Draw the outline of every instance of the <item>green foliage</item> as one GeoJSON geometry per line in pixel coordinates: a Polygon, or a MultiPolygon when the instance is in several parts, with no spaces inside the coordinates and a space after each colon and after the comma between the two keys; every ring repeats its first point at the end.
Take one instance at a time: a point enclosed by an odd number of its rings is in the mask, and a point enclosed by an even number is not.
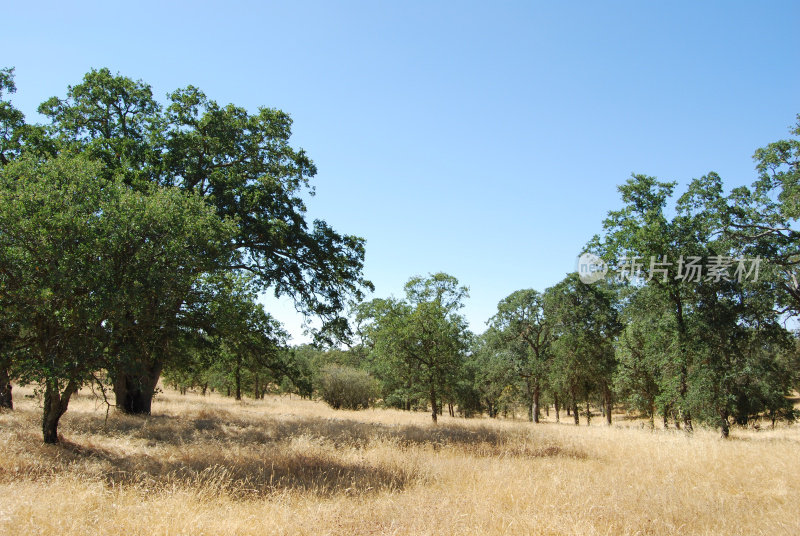
{"type": "Polygon", "coordinates": [[[318,380],[317,390],[321,398],[334,409],[348,409],[352,410],[365,409],[372,405],[379,392],[378,382],[368,372],[350,367],[334,365],[327,365],[321,371],[318,380]]]}
{"type": "Polygon", "coordinates": [[[622,210],[611,212],[605,223],[606,235],[592,244],[608,260],[637,257],[643,260],[640,279],[629,279],[628,326],[616,347],[621,365],[615,381],[627,400],[651,416],[657,405],[664,416],[677,411],[690,431],[693,419],[717,425],[727,437],[730,420],[743,423],[761,411],[790,416],[791,412],[786,400],[788,376],[784,372],[767,373],[775,368],[775,353],[787,346],[788,334],[779,324],[779,315],[776,305],[781,278],[780,270],[768,265],[761,269],[758,279],[739,278],[732,272],[720,277],[683,277],[678,271],[681,259],[697,257],[705,263],[714,258],[738,259],[750,254],[776,258],[774,253],[783,247],[774,243],[784,239],[769,232],[761,236],[764,240],[754,246],[739,239],[738,222],[755,214],[753,196],[742,188],[726,199],[720,177],[712,173],[693,181],[676,202],[673,217],[667,217],[667,206],[674,189],[674,183],[662,183],[650,177],[635,176],[620,188],[625,205],[622,210]],[[647,260],[652,256],[659,260],[670,259],[666,274],[659,271],[647,260]],[[769,396],[756,376],[772,378],[775,391],[769,396]]]}
{"type": "MultiPolygon", "coordinates": [[[[23,159],[31,166],[76,157],[92,165],[89,194],[116,196],[115,206],[98,208],[85,219],[96,228],[80,230],[97,236],[85,241],[83,253],[95,279],[83,286],[93,301],[105,300],[97,351],[108,362],[102,366],[113,380],[119,409],[135,413],[148,413],[153,390],[164,365],[182,383],[201,381],[204,368],[213,368],[203,344],[226,348],[218,354],[233,358],[238,395],[242,380],[252,373],[257,396],[262,380],[279,383],[290,377],[298,391],[310,394],[310,374],[299,373],[291,357],[279,358],[277,326],[260,308],[254,306],[255,292],[270,289],[278,295],[290,294],[301,311],[323,320],[315,335],[321,340],[346,339],[351,332],[342,312],[372,286],[361,277],[365,247],[362,238],[338,233],[320,219],[308,224],[303,197],[314,193],[309,180],[317,171],[305,152],[290,146],[291,120],[283,111],[261,107],[254,115],[234,105],[220,106],[193,86],[171,93],[166,107],[155,100],[149,85],[102,69],[89,71],[80,83],[69,87],[64,98],[50,97],[38,110],[50,120],[46,127],[31,127],[5,97],[16,90],[12,69],[0,70],[0,165],[23,159]],[[239,277],[232,274],[243,271],[251,273],[249,297],[222,305],[214,284],[212,278],[239,277]],[[224,320],[219,309],[234,308],[224,320]],[[180,364],[188,365],[184,375],[176,370],[180,364]]],[[[58,205],[52,221],[72,216],[69,208],[58,205]]],[[[60,236],[79,229],[64,227],[60,236]]],[[[39,296],[56,290],[36,289],[39,296]]]]}
{"type": "Polygon", "coordinates": [[[92,372],[102,361],[106,332],[103,324],[109,311],[105,300],[108,284],[104,277],[104,263],[96,251],[109,248],[102,231],[109,219],[117,219],[116,205],[124,191],[112,186],[107,188],[97,176],[98,166],[84,158],[62,158],[43,164],[23,160],[9,164],[0,171],[0,260],[2,310],[16,327],[15,338],[19,351],[15,357],[23,382],[38,381],[44,384],[47,379],[72,382],[78,386],[90,378],[92,372]]]}
{"type": "Polygon", "coordinates": [[[573,273],[545,292],[545,309],[553,330],[553,364],[551,370],[551,382],[555,390],[568,396],[576,412],[579,399],[587,400],[592,392],[599,392],[610,405],[610,391],[616,366],[613,342],[623,327],[619,321],[616,288],[601,282],[593,285],[586,285],[573,273]]]}
{"type": "Polygon", "coordinates": [[[280,110],[261,108],[253,114],[231,104],[223,106],[207,98],[203,92],[192,86],[172,92],[165,108],[154,100],[150,86],[103,69],[88,72],[80,84],[69,87],[65,99],[53,97],[41,105],[40,112],[51,120],[49,129],[64,150],[83,152],[105,164],[104,173],[121,175],[127,183],[140,190],[150,184],[171,185],[198,196],[215,209],[220,217],[229,218],[237,224],[237,232],[226,245],[242,255],[229,267],[249,270],[262,290],[270,288],[278,295],[291,295],[303,310],[324,320],[317,337],[327,340],[347,337],[350,331],[340,315],[351,299],[359,300],[372,285],[361,277],[364,254],[364,239],[337,233],[321,219],[308,226],[303,194],[314,194],[309,182],[317,170],[303,150],[290,147],[291,118],[280,110]]]}
{"type": "Polygon", "coordinates": [[[383,385],[384,399],[402,401],[403,406],[409,408],[420,400],[427,398],[431,405],[432,417],[436,422],[441,396],[453,398],[453,391],[468,346],[469,336],[464,318],[458,313],[468,293],[467,288],[459,286],[457,278],[438,272],[427,278],[413,277],[405,286],[407,299],[403,301],[392,299],[377,299],[361,305],[358,310],[357,320],[364,343],[370,350],[376,372],[383,385]]]}
{"type": "Polygon", "coordinates": [[[471,381],[470,389],[463,396],[467,403],[461,402],[468,412],[473,411],[486,411],[490,417],[496,417],[499,413],[508,412],[511,408],[509,404],[514,396],[524,391],[519,383],[521,379],[517,371],[517,357],[507,350],[507,344],[497,344],[501,340],[491,326],[483,335],[474,338],[470,353],[465,362],[463,376],[471,381]],[[477,405],[473,400],[477,396],[477,405]]]}
{"type": "MultiPolygon", "coordinates": [[[[161,351],[177,327],[172,321],[182,304],[180,297],[187,292],[201,274],[216,267],[227,248],[221,247],[233,230],[199,199],[170,188],[152,186],[147,192],[132,191],[119,178],[104,179],[101,165],[85,157],[64,155],[42,162],[23,157],[3,167],[0,173],[0,262],[2,314],[16,328],[14,361],[21,380],[45,386],[48,399],[53,400],[54,407],[45,409],[61,416],[73,391],[94,378],[98,369],[112,370],[131,356],[161,351]]],[[[54,428],[48,440],[55,441],[54,428]]]]}
{"type": "Polygon", "coordinates": [[[9,68],[0,69],[0,165],[4,165],[10,162],[21,150],[21,138],[25,127],[24,114],[15,108],[8,99],[8,95],[16,92],[16,86],[14,82],[14,68],[9,68]]]}
{"type": "Polygon", "coordinates": [[[718,212],[723,215],[719,224],[728,239],[739,242],[742,253],[750,257],[759,256],[765,260],[765,275],[775,284],[771,292],[783,312],[800,317],[800,232],[797,225],[800,215],[800,138],[800,114],[795,125],[790,131],[794,138],[777,141],[757,150],[754,156],[759,177],[750,188],[736,188],[724,199],[720,194],[715,200],[718,212]]]}
{"type": "Polygon", "coordinates": [[[49,132],[59,143],[62,151],[79,152],[103,164],[102,174],[107,178],[115,174],[123,177],[126,183],[142,189],[152,182],[166,186],[170,181],[158,180],[156,169],[160,168],[160,153],[163,149],[160,131],[163,127],[160,105],[154,100],[150,86],[140,80],[134,81],[126,77],[113,75],[108,68],[92,70],[84,76],[82,83],[69,87],[65,98],[52,97],[41,104],[37,111],[50,119],[49,132]]]}
{"type": "Polygon", "coordinates": [[[510,364],[516,375],[524,381],[530,420],[538,422],[540,392],[546,384],[552,359],[552,325],[545,316],[544,297],[532,288],[514,292],[498,304],[498,312],[489,320],[495,346],[499,346],[510,359],[510,364]]]}

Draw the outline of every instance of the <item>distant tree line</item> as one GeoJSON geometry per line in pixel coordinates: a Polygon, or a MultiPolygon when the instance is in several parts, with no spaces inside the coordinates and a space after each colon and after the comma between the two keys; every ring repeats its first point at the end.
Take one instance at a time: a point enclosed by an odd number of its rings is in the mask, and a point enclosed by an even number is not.
{"type": "MultiPolygon", "coordinates": [[[[408,281],[405,299],[381,298],[360,304],[355,319],[357,344],[350,352],[330,354],[333,362],[369,372],[379,382],[382,404],[404,410],[428,408],[434,421],[446,410],[468,417],[481,413],[495,416],[523,410],[531,421],[538,422],[544,410],[560,420],[564,411],[577,425],[582,414],[588,423],[596,412],[610,424],[615,406],[645,416],[653,427],[656,419],[691,432],[697,422],[716,427],[727,438],[731,424],[745,425],[754,420],[793,422],[797,416],[793,398],[800,383],[800,349],[797,332],[790,329],[800,312],[800,236],[796,227],[800,211],[800,140],[793,138],[773,143],[755,153],[758,176],[751,188],[739,187],[726,194],[720,177],[713,173],[692,181],[681,195],[675,196],[675,184],[636,174],[619,188],[623,207],[608,214],[600,233],[585,248],[611,269],[606,277],[587,285],[575,272],[544,292],[522,289],[501,300],[484,334],[470,334],[459,312],[468,293],[453,276],[440,273],[408,281]]],[[[800,136],[800,116],[792,134],[800,136]]]]}

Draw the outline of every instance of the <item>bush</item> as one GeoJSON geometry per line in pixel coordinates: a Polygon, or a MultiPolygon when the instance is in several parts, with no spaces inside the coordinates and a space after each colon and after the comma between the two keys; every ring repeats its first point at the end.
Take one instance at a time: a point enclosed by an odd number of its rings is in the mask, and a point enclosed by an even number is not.
{"type": "Polygon", "coordinates": [[[318,392],[323,400],[335,409],[350,409],[354,410],[367,408],[372,404],[376,397],[379,389],[378,382],[367,372],[350,367],[334,365],[328,365],[322,369],[319,379],[318,392]]]}

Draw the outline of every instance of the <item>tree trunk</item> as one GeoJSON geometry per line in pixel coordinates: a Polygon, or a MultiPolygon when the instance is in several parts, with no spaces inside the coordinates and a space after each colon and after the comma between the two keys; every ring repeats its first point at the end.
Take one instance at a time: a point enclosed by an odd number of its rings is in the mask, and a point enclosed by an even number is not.
{"type": "Polygon", "coordinates": [[[122,370],[115,375],[114,388],[117,409],[127,414],[150,414],[152,401],[163,365],[161,359],[155,359],[148,363],[138,363],[140,369],[136,372],[129,370],[122,370]]]}
{"type": "Polygon", "coordinates": [[[202,384],[202,395],[205,396],[206,396],[207,391],[208,387],[208,382],[202,384]]]}
{"type": "Polygon", "coordinates": [[[254,400],[259,400],[259,394],[260,390],[259,381],[259,375],[255,373],[254,378],[254,397],[253,395],[254,400]]]}
{"type": "Polygon", "coordinates": [[[684,414],[684,427],[686,432],[691,434],[693,431],[693,427],[691,413],[687,410],[684,414]]]}
{"type": "Polygon", "coordinates": [[[730,430],[729,428],[728,415],[727,411],[722,411],[724,412],[720,412],[721,422],[720,420],[721,430],[721,437],[724,439],[728,439],[730,430]]]}
{"type": "Polygon", "coordinates": [[[5,367],[0,367],[0,409],[6,409],[13,410],[12,387],[8,371],[5,367]]]}
{"type": "MultiPolygon", "coordinates": [[[[681,358],[679,376],[679,388],[680,402],[685,403],[688,390],[688,371],[687,358],[688,354],[687,347],[687,331],[683,311],[683,305],[679,295],[675,294],[672,299],[676,306],[676,315],[680,348],[680,356],[681,358]]],[[[687,433],[691,433],[693,429],[691,414],[688,410],[683,413],[684,425],[687,433]]],[[[676,427],[679,428],[678,422],[676,418],[676,427]]]]}
{"type": "Polygon", "coordinates": [[[574,423],[577,427],[579,424],[579,414],[578,407],[577,398],[574,392],[572,394],[572,411],[574,419],[574,423]]]}
{"type": "Polygon", "coordinates": [[[590,425],[591,417],[591,412],[590,403],[588,398],[587,396],[586,404],[587,424],[588,427],[590,425]]]}
{"type": "Polygon", "coordinates": [[[448,403],[448,405],[449,413],[450,417],[455,417],[454,408],[453,404],[452,403],[448,403]]]}
{"type": "Polygon", "coordinates": [[[432,409],[432,422],[437,423],[438,410],[437,409],[437,399],[436,394],[434,388],[431,388],[430,395],[430,401],[432,409]]]}
{"type": "Polygon", "coordinates": [[[533,422],[538,424],[540,421],[540,386],[538,381],[534,384],[533,393],[533,399],[532,412],[533,422]]]}
{"type": "Polygon", "coordinates": [[[46,383],[43,407],[43,417],[42,421],[43,441],[48,444],[54,444],[58,443],[58,423],[61,417],[66,412],[70,398],[77,390],[77,386],[74,382],[70,381],[67,385],[63,393],[59,392],[58,382],[54,380],[48,379],[46,383]]]}
{"type": "Polygon", "coordinates": [[[237,357],[234,374],[235,386],[235,400],[239,401],[242,399],[241,392],[241,370],[240,359],[237,355],[237,357]]]}
{"type": "Polygon", "coordinates": [[[612,425],[612,411],[613,407],[612,396],[610,390],[606,388],[605,393],[605,412],[606,422],[608,426],[612,425]]]}

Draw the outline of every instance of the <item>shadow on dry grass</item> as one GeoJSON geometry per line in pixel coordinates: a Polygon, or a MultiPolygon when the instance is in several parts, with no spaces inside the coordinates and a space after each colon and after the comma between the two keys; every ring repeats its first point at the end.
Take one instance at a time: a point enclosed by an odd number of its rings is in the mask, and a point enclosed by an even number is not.
{"type": "Polygon", "coordinates": [[[329,419],[317,417],[273,417],[243,418],[223,410],[202,410],[181,416],[157,415],[145,417],[135,417],[115,414],[107,422],[87,413],[74,416],[67,430],[100,435],[121,435],[147,441],[151,446],[160,443],[178,446],[210,441],[239,445],[263,445],[280,443],[292,438],[304,437],[319,441],[335,449],[350,448],[364,449],[377,442],[389,442],[399,448],[453,449],[475,456],[510,457],[564,457],[584,459],[587,455],[582,451],[562,445],[546,444],[542,438],[535,440],[527,433],[519,430],[509,431],[485,425],[465,426],[454,424],[424,425],[395,425],[363,422],[342,418],[329,419]]]}
{"type": "Polygon", "coordinates": [[[177,458],[164,459],[158,456],[140,453],[121,455],[113,450],[64,442],[61,448],[68,453],[64,458],[99,460],[111,468],[102,474],[103,480],[110,485],[131,485],[152,490],[178,486],[199,489],[213,493],[224,493],[237,498],[269,495],[285,490],[309,492],[321,496],[344,494],[359,494],[382,490],[401,490],[414,480],[414,475],[397,470],[338,460],[317,453],[279,452],[264,457],[258,453],[237,452],[234,458],[212,449],[195,450],[177,458]]]}
{"type": "Polygon", "coordinates": [[[79,412],[65,417],[61,430],[64,438],[59,446],[41,445],[36,413],[24,410],[3,418],[15,428],[0,445],[0,452],[5,460],[0,463],[0,481],[19,478],[42,479],[65,473],[101,481],[110,486],[133,486],[149,491],[182,487],[239,497],[268,495],[288,490],[306,492],[322,496],[369,493],[384,490],[400,490],[429,478],[410,453],[435,455],[442,450],[475,457],[552,457],[587,458],[583,451],[546,440],[535,441],[529,434],[481,426],[447,424],[435,426],[395,425],[313,417],[240,416],[220,409],[201,409],[178,416],[166,415],[135,417],[112,413],[107,420],[97,413],[79,412]]]}

